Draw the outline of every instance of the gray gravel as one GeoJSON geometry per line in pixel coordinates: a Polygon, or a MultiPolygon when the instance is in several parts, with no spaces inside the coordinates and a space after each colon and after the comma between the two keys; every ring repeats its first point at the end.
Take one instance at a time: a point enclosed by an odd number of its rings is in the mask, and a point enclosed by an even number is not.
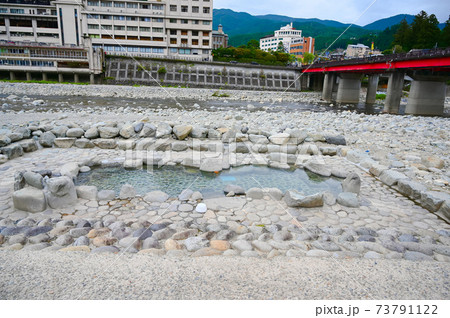
{"type": "Polygon", "coordinates": [[[413,262],[402,260],[372,260],[354,259],[342,260],[307,258],[294,259],[281,257],[270,260],[256,258],[228,257],[183,258],[158,257],[146,255],[124,255],[118,259],[116,255],[54,252],[0,251],[0,299],[449,299],[449,264],[434,262],[413,262]]]}

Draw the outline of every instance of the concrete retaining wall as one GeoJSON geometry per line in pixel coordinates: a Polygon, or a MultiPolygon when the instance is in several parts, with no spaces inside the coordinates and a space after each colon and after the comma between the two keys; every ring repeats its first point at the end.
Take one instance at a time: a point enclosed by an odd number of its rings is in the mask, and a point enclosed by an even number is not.
{"type": "Polygon", "coordinates": [[[152,59],[145,60],[141,59],[137,61],[131,59],[121,58],[111,58],[107,60],[106,69],[106,76],[109,83],[120,83],[148,85],[176,85],[194,87],[199,87],[235,89],[281,90],[300,91],[300,70],[275,67],[244,65],[232,65],[216,63],[197,63],[151,60],[152,59]],[[167,72],[161,72],[163,67],[167,72]]]}

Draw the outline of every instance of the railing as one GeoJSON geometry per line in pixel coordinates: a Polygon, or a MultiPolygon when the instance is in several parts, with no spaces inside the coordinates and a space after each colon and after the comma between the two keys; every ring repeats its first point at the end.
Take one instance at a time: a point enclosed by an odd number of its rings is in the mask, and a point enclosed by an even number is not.
{"type": "MultiPolygon", "coordinates": [[[[349,59],[338,61],[320,61],[313,64],[311,68],[332,67],[332,66],[351,65],[364,64],[384,62],[391,62],[424,58],[430,58],[446,56],[450,56],[450,47],[445,49],[441,49],[415,50],[405,53],[394,54],[379,56],[371,56],[363,58],[357,58],[349,59]]],[[[305,65],[304,68],[310,67],[309,65],[305,65]]]]}

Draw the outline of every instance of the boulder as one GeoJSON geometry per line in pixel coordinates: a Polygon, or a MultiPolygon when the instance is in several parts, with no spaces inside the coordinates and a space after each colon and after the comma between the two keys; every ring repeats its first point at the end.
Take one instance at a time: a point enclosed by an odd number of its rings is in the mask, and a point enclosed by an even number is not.
{"type": "Polygon", "coordinates": [[[156,132],[156,138],[159,138],[168,137],[171,135],[172,131],[172,127],[168,124],[164,122],[160,123],[159,122],[156,132]]]}
{"type": "Polygon", "coordinates": [[[399,180],[404,179],[408,179],[408,177],[402,173],[399,172],[394,170],[384,170],[379,177],[382,182],[389,186],[392,186],[397,184],[399,180]]]}
{"type": "Polygon", "coordinates": [[[26,183],[31,186],[38,189],[42,189],[44,188],[43,183],[43,176],[38,173],[28,171],[23,174],[23,178],[24,177],[26,183]]]}
{"type": "Polygon", "coordinates": [[[355,193],[347,192],[343,192],[339,194],[337,200],[338,203],[343,206],[355,208],[360,206],[358,198],[356,194],[355,193]]]}
{"type": "Polygon", "coordinates": [[[356,173],[352,173],[347,176],[347,177],[342,183],[342,187],[344,192],[351,192],[357,194],[361,193],[360,192],[361,184],[361,180],[360,176],[356,173]]]}
{"type": "Polygon", "coordinates": [[[23,149],[23,151],[27,153],[37,151],[38,149],[37,145],[35,141],[36,140],[30,139],[32,140],[27,140],[20,142],[20,144],[23,149]]]}
{"type": "Polygon", "coordinates": [[[52,147],[53,145],[53,143],[56,138],[56,137],[52,132],[48,131],[42,134],[39,139],[39,143],[44,147],[52,147]]]}
{"type": "Polygon", "coordinates": [[[337,145],[346,145],[346,141],[345,137],[341,135],[336,135],[338,136],[325,136],[325,139],[327,143],[337,145]]]}
{"type": "Polygon", "coordinates": [[[142,128],[140,132],[139,137],[145,138],[154,137],[156,136],[157,127],[151,124],[147,123],[145,123],[142,127],[142,128]]]}
{"type": "Polygon", "coordinates": [[[24,153],[23,149],[20,144],[11,144],[11,145],[4,147],[1,149],[3,154],[4,155],[10,160],[22,156],[24,153]]]}
{"type": "Polygon", "coordinates": [[[54,141],[54,145],[59,148],[71,148],[74,144],[76,140],[76,138],[55,138],[54,141]]]}
{"type": "Polygon", "coordinates": [[[290,134],[286,133],[277,133],[279,134],[271,135],[269,138],[270,142],[277,145],[282,145],[287,144],[290,138],[290,134]]]}
{"type": "Polygon", "coordinates": [[[181,152],[186,150],[187,148],[188,150],[188,144],[186,142],[180,141],[176,141],[172,143],[171,146],[172,151],[181,152]]]}
{"type": "Polygon", "coordinates": [[[450,194],[442,192],[434,191],[430,191],[426,192],[422,192],[421,197],[421,203],[423,207],[432,212],[435,212],[439,210],[442,204],[446,201],[450,200],[450,194]]]}
{"type": "Polygon", "coordinates": [[[135,135],[135,132],[133,124],[127,124],[123,126],[122,127],[119,132],[120,136],[126,139],[128,139],[135,135]]]}
{"type": "Polygon", "coordinates": [[[186,189],[182,191],[178,197],[179,200],[182,201],[188,201],[191,197],[194,192],[192,192],[194,191],[190,189],[186,189]]]}
{"type": "Polygon", "coordinates": [[[445,164],[444,160],[436,156],[423,156],[421,159],[422,164],[423,164],[428,168],[444,169],[444,164],[445,164]]]}
{"type": "Polygon", "coordinates": [[[288,190],[284,196],[284,200],[289,207],[304,207],[306,208],[319,207],[323,206],[323,195],[320,193],[314,195],[306,196],[299,192],[295,190],[288,190]]]}
{"type": "Polygon", "coordinates": [[[66,176],[51,178],[47,180],[47,186],[48,192],[46,193],[47,201],[48,205],[52,208],[57,209],[66,207],[73,204],[77,201],[77,195],[75,187],[73,182],[71,178],[66,176]]]}
{"type": "Polygon", "coordinates": [[[208,129],[204,127],[200,127],[196,126],[198,127],[193,127],[190,133],[190,136],[193,138],[199,138],[203,139],[207,137],[208,133],[208,129]]]}
{"type": "Polygon", "coordinates": [[[225,194],[232,192],[236,195],[244,195],[246,194],[245,189],[237,185],[227,184],[223,190],[225,194]]]}
{"type": "Polygon", "coordinates": [[[250,188],[250,189],[246,191],[246,194],[247,198],[258,199],[263,199],[264,195],[264,193],[262,189],[260,188],[250,188]]]}
{"type": "Polygon", "coordinates": [[[23,135],[23,134],[15,132],[8,134],[9,139],[10,137],[11,142],[16,142],[22,140],[24,138],[23,135]]]}
{"type": "Polygon", "coordinates": [[[85,138],[80,138],[75,141],[75,146],[79,148],[85,149],[90,148],[94,148],[95,146],[89,139],[85,138]]]}
{"type": "Polygon", "coordinates": [[[30,212],[40,212],[45,211],[47,206],[45,196],[43,191],[38,189],[29,187],[30,188],[25,188],[20,190],[13,193],[13,203],[15,208],[19,210],[30,212]]]}
{"type": "Polygon", "coordinates": [[[330,177],[331,175],[331,170],[325,164],[317,162],[318,161],[313,160],[309,160],[304,166],[304,168],[318,175],[326,177],[330,177]]]}
{"type": "Polygon", "coordinates": [[[169,197],[169,195],[161,191],[154,191],[148,193],[144,196],[144,200],[147,202],[162,202],[160,203],[167,201],[167,200],[169,197]]]}
{"type": "Polygon", "coordinates": [[[216,211],[233,209],[237,210],[241,210],[246,202],[246,200],[240,197],[218,197],[220,198],[206,199],[204,200],[204,204],[211,210],[216,211]]]}
{"type": "Polygon", "coordinates": [[[223,167],[223,159],[219,157],[220,158],[206,158],[201,161],[199,170],[200,169],[201,171],[210,172],[218,172],[222,171],[223,167]]]}
{"type": "Polygon", "coordinates": [[[98,130],[100,137],[104,139],[111,139],[117,137],[119,134],[119,129],[115,127],[112,127],[106,126],[104,127],[99,127],[98,130]]]}
{"type": "Polygon", "coordinates": [[[87,200],[97,200],[97,197],[98,191],[96,186],[78,186],[77,188],[76,186],[76,191],[78,198],[79,198],[87,200]]]}
{"type": "Polygon", "coordinates": [[[116,140],[110,139],[97,139],[93,141],[94,145],[95,145],[100,148],[105,149],[115,149],[117,146],[116,140]]]}
{"type": "Polygon", "coordinates": [[[173,132],[175,135],[179,140],[183,140],[187,137],[188,137],[193,128],[192,126],[188,125],[179,125],[173,127],[173,132]]]}
{"type": "Polygon", "coordinates": [[[269,142],[268,138],[266,136],[262,135],[260,135],[250,134],[248,137],[251,142],[255,144],[268,144],[269,142]]]}
{"type": "Polygon", "coordinates": [[[440,213],[448,219],[446,220],[450,220],[450,200],[445,200],[447,201],[443,202],[439,210],[440,213]]]}
{"type": "Polygon", "coordinates": [[[4,147],[10,144],[11,144],[12,141],[11,140],[8,136],[4,135],[0,135],[0,147],[4,147]]]}
{"type": "Polygon", "coordinates": [[[423,192],[427,192],[427,187],[420,183],[406,179],[400,179],[397,184],[399,192],[413,200],[420,200],[422,191],[423,192]]]}
{"type": "Polygon", "coordinates": [[[66,132],[67,132],[69,128],[66,126],[56,126],[50,131],[57,137],[66,137],[66,132]]]}
{"type": "Polygon", "coordinates": [[[79,172],[79,165],[76,163],[69,163],[65,164],[61,167],[60,172],[62,176],[66,176],[72,178],[73,178],[77,176],[79,172]]]}
{"type": "Polygon", "coordinates": [[[66,137],[81,138],[83,135],[84,137],[85,131],[81,128],[71,128],[66,131],[66,137]]]}
{"type": "Polygon", "coordinates": [[[2,164],[8,161],[8,160],[7,156],[1,155],[0,156],[0,164],[2,164]]]}
{"type": "Polygon", "coordinates": [[[85,133],[84,134],[85,138],[90,139],[95,139],[99,137],[99,132],[97,128],[96,127],[92,127],[92,128],[87,129],[85,133]]]}
{"type": "Polygon", "coordinates": [[[131,198],[133,198],[136,196],[136,192],[135,188],[131,185],[130,184],[126,184],[121,187],[121,188],[119,196],[120,199],[123,200],[131,198]]]}

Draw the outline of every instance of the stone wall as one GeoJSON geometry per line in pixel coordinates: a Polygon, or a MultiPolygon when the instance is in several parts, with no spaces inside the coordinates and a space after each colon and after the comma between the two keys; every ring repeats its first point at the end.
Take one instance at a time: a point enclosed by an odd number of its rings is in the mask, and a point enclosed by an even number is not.
{"type": "Polygon", "coordinates": [[[300,91],[300,71],[296,69],[292,69],[281,67],[276,67],[245,65],[231,65],[223,63],[206,63],[200,62],[192,63],[176,61],[168,61],[145,59],[134,60],[125,58],[111,58],[106,60],[106,70],[105,75],[109,83],[122,84],[120,83],[147,85],[170,85],[209,88],[244,89],[300,91]]]}

